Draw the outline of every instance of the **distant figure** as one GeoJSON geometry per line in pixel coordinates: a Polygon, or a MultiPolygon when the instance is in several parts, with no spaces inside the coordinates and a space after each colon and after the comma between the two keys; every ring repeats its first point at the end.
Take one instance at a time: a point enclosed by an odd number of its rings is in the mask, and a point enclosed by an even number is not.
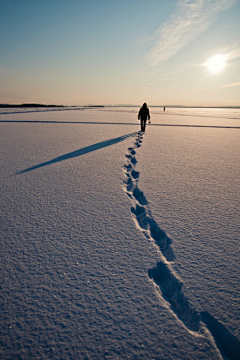
{"type": "Polygon", "coordinates": [[[150,117],[149,110],[146,103],[144,103],[142,107],[140,109],[138,115],[138,119],[141,120],[141,131],[144,132],[145,132],[147,118],[150,124],[150,117]]]}
{"type": "Polygon", "coordinates": [[[163,108],[163,112],[165,112],[165,105],[163,108]]]}

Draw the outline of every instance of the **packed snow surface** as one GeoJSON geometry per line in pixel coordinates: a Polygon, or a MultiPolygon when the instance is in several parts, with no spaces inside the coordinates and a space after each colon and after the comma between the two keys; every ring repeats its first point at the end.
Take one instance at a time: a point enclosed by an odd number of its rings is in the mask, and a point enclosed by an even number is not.
{"type": "Polygon", "coordinates": [[[140,132],[136,108],[109,108],[94,109],[54,109],[54,111],[5,109],[0,113],[1,203],[1,336],[0,357],[5,360],[24,359],[78,359],[213,360],[240,360],[239,264],[240,144],[240,109],[172,109],[150,108],[151,121],[144,134],[140,132]]]}

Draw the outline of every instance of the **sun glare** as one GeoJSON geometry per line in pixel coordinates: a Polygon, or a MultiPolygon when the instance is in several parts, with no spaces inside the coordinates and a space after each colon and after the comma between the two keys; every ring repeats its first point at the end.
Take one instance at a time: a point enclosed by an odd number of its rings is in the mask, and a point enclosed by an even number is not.
{"type": "Polygon", "coordinates": [[[216,74],[220,72],[225,68],[226,64],[227,56],[225,55],[218,54],[213,56],[208,60],[207,60],[205,64],[204,64],[208,69],[211,73],[216,74]]]}

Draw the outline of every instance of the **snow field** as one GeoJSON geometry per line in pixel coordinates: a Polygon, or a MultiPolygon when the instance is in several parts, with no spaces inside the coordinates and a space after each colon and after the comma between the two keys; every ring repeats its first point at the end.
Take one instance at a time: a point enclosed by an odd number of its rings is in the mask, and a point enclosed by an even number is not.
{"type": "MultiPolygon", "coordinates": [[[[1,212],[2,264],[1,272],[2,276],[1,301],[2,305],[1,356],[5,359],[97,359],[209,359],[234,358],[229,345],[239,346],[237,327],[237,276],[236,243],[233,238],[239,232],[232,216],[228,216],[229,227],[226,232],[230,238],[225,246],[221,235],[215,240],[210,226],[199,226],[197,220],[202,213],[200,192],[197,198],[200,202],[195,204],[196,194],[193,177],[188,196],[188,201],[184,202],[185,191],[183,185],[177,193],[176,183],[185,181],[183,169],[181,174],[174,172],[183,167],[181,148],[189,138],[193,136],[191,152],[200,148],[196,140],[199,128],[181,132],[181,143],[177,144],[180,129],[148,126],[146,135],[141,138],[135,113],[119,113],[89,110],[80,112],[77,119],[77,111],[60,113],[7,115],[14,121],[44,121],[40,123],[1,123],[1,176],[2,208],[1,212]],[[220,269],[220,278],[224,273],[223,265],[229,282],[222,284],[223,296],[219,296],[218,279],[216,275],[220,269]],[[210,259],[206,268],[206,256],[210,251],[216,259],[219,251],[219,243],[221,247],[216,270],[210,259]],[[79,124],[62,124],[58,122],[60,116],[68,122],[79,121],[79,124]],[[210,231],[211,242],[201,240],[210,231]],[[222,339],[223,333],[228,340],[226,345],[222,339]],[[209,299],[216,302],[220,307],[212,305],[209,299]],[[190,227],[194,235],[194,240],[189,234],[190,227]],[[108,126],[97,122],[109,122],[108,126]],[[216,289],[212,288],[216,277],[216,289]],[[192,296],[191,288],[197,289],[192,296]],[[199,281],[199,273],[204,274],[199,281]]],[[[229,194],[216,180],[212,189],[218,184],[223,204],[214,217],[218,226],[221,222],[225,203],[234,212],[237,202],[237,184],[234,180],[237,159],[233,154],[230,162],[229,157],[237,143],[231,135],[227,141],[223,135],[219,142],[231,144],[224,164],[229,163],[225,173],[232,190],[229,194]]],[[[208,207],[203,205],[203,209],[211,210],[211,200],[208,207]]],[[[202,215],[201,225],[206,220],[202,215]]]]}

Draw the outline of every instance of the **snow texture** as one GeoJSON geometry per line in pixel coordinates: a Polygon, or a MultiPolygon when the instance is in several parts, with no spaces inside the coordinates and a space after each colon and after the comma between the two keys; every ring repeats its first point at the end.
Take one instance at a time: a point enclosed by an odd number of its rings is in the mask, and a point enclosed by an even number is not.
{"type": "Polygon", "coordinates": [[[38,109],[29,113],[11,111],[0,114],[1,142],[1,287],[1,327],[0,358],[7,359],[195,359],[240,359],[239,302],[239,203],[240,110],[236,109],[167,109],[164,114],[160,108],[150,108],[152,124],[147,125],[146,135],[140,132],[136,108],[89,109],[42,111],[38,109]]]}

